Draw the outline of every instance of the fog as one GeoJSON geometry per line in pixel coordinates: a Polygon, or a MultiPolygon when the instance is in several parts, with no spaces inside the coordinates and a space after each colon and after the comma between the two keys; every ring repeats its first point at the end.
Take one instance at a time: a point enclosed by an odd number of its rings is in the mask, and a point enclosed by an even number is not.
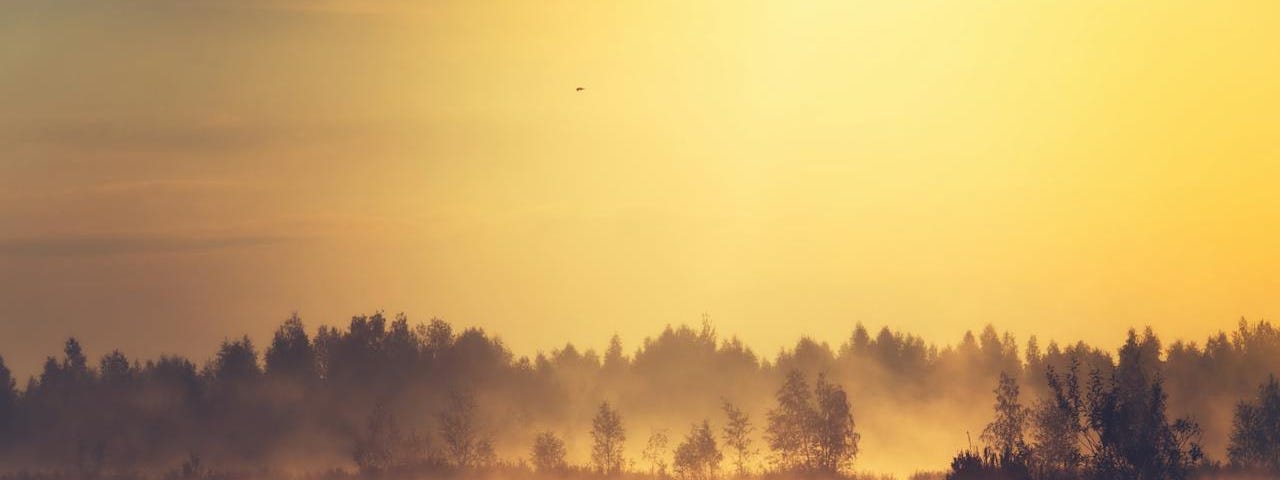
{"type": "MultiPolygon", "coordinates": [[[[593,421],[602,402],[615,408],[626,436],[620,448],[628,473],[654,473],[655,454],[646,451],[655,432],[670,438],[664,460],[692,425],[705,420],[716,433],[726,425],[726,401],[747,415],[752,453],[744,468],[760,474],[777,471],[777,454],[770,450],[765,426],[787,375],[794,371],[811,382],[820,375],[845,393],[859,441],[844,473],[889,474],[905,479],[915,472],[944,471],[957,451],[975,448],[993,413],[993,391],[1002,372],[1021,384],[1024,405],[1047,397],[1046,370],[1067,371],[1073,362],[1084,372],[1108,375],[1117,367],[1112,348],[1018,339],[989,325],[951,345],[933,345],[910,333],[854,325],[846,341],[834,346],[803,337],[772,357],[758,353],[733,336],[718,332],[708,318],[700,326],[674,325],[632,344],[616,336],[601,349],[566,344],[530,357],[515,357],[495,333],[453,326],[438,319],[423,322],[377,313],[353,317],[347,326],[309,329],[295,316],[282,323],[272,339],[231,338],[223,343],[214,357],[200,362],[173,356],[139,360],[116,350],[92,362],[78,341],[68,338],[65,351],[48,358],[42,372],[21,383],[0,367],[0,386],[9,385],[0,402],[0,448],[5,472],[25,471],[163,474],[197,457],[202,468],[290,475],[361,471],[359,450],[380,435],[390,435],[424,463],[456,464],[451,455],[471,455],[460,466],[527,466],[535,436],[548,431],[563,443],[565,464],[582,468],[592,463],[593,421]],[[456,437],[460,428],[467,441],[461,454],[456,437]]],[[[1202,343],[1178,341],[1164,346],[1154,331],[1132,332],[1125,345],[1151,361],[1153,374],[1164,381],[1170,416],[1194,418],[1204,432],[1199,440],[1210,461],[1225,461],[1232,413],[1238,401],[1249,400],[1280,362],[1280,334],[1268,322],[1242,322],[1236,331],[1215,334],[1202,343]]]]}

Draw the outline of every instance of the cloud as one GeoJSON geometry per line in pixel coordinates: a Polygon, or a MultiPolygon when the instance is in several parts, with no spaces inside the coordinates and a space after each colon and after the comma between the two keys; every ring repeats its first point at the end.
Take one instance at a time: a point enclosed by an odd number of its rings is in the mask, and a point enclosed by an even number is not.
{"type": "Polygon", "coordinates": [[[387,140],[419,138],[425,131],[411,118],[352,119],[264,120],[248,120],[237,118],[202,119],[177,116],[155,118],[129,118],[113,119],[68,117],[64,116],[21,119],[6,118],[0,111],[0,165],[25,162],[48,162],[49,155],[17,154],[55,151],[83,154],[72,158],[93,157],[98,154],[145,156],[150,153],[171,157],[166,162],[193,156],[210,155],[222,156],[273,149],[333,144],[353,140],[383,139],[387,140]]]}
{"type": "Polygon", "coordinates": [[[0,255],[27,257],[98,256],[108,255],[173,253],[203,251],[256,246],[297,240],[291,237],[259,235],[184,236],[159,234],[124,234],[120,235],[60,235],[0,238],[0,255]]]}
{"type": "Polygon", "coordinates": [[[37,122],[32,126],[12,129],[6,137],[9,143],[20,145],[54,146],[84,150],[210,152],[238,151],[257,148],[278,141],[290,133],[275,129],[250,127],[246,125],[134,124],[122,122],[80,120],[68,121],[37,122]]]}
{"type": "Polygon", "coordinates": [[[341,14],[385,14],[402,13],[421,9],[425,7],[422,2],[405,0],[186,0],[186,4],[190,5],[226,8],[295,12],[341,14]]]}

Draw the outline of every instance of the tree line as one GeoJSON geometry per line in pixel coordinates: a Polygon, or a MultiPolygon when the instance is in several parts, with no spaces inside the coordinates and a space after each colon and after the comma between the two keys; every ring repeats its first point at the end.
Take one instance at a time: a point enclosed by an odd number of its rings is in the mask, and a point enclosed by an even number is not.
{"type": "Polygon", "coordinates": [[[1280,333],[1264,320],[1213,336],[1204,343],[1176,342],[1165,348],[1151,330],[1132,334],[1116,354],[1082,343],[1041,345],[1034,336],[1021,343],[989,326],[950,345],[931,345],[918,336],[883,328],[873,335],[859,323],[838,347],[804,337],[771,358],[761,357],[735,337],[722,338],[712,325],[668,327],[628,352],[616,335],[601,353],[569,344],[531,356],[516,356],[497,338],[476,327],[459,330],[439,319],[412,325],[406,316],[377,314],[354,316],[342,329],[323,325],[310,333],[296,315],[281,323],[263,351],[248,337],[226,339],[204,363],[171,354],[143,361],[114,350],[92,361],[74,337],[21,387],[0,358],[0,467],[7,469],[61,469],[84,472],[172,467],[176,465],[256,467],[300,463],[375,472],[409,468],[477,469],[519,462],[539,471],[623,472],[702,479],[779,472],[850,474],[860,453],[888,449],[887,433],[899,420],[929,415],[938,435],[962,439],[968,420],[987,421],[969,405],[985,403],[992,385],[999,385],[996,422],[953,462],[953,475],[988,471],[994,465],[1024,466],[1031,478],[1125,477],[1136,472],[1157,472],[1146,478],[1168,478],[1209,468],[1274,469],[1280,403],[1266,381],[1280,363],[1280,333]],[[1215,416],[1214,411],[1239,402],[1234,415],[1215,416]],[[627,424],[644,426],[630,439],[627,424]]]}
{"type": "Polygon", "coordinates": [[[1022,403],[1018,379],[1002,373],[995,389],[994,417],[980,435],[981,447],[970,446],[955,456],[946,480],[1032,480],[1085,479],[1180,480],[1199,476],[1219,478],[1228,474],[1257,475],[1265,479],[1280,476],[1280,384],[1271,373],[1252,399],[1241,399],[1235,406],[1225,462],[1208,458],[1201,444],[1203,433],[1193,414],[1172,419],[1168,412],[1168,392],[1157,338],[1149,331],[1140,338],[1132,329],[1118,353],[1118,362],[1108,371],[1095,367],[1082,373],[1080,360],[1074,356],[1064,371],[1047,364],[1042,383],[1048,393],[1027,404],[1022,403]]]}

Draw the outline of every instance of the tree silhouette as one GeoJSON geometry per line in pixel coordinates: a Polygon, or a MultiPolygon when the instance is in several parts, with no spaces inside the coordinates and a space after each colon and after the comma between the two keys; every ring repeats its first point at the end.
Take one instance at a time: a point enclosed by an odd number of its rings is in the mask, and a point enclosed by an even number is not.
{"type": "Polygon", "coordinates": [[[64,360],[62,368],[68,382],[77,385],[82,385],[86,384],[91,380],[92,376],[88,368],[87,359],[79,342],[74,337],[67,339],[64,350],[64,360]]]}
{"type": "Polygon", "coordinates": [[[819,374],[815,386],[816,411],[817,415],[814,432],[816,447],[815,470],[835,475],[850,467],[859,450],[860,434],[856,432],[850,405],[843,387],[829,382],[824,374],[819,374]]]}
{"type": "MultiPolygon", "coordinates": [[[[936,423],[939,430],[961,431],[941,406],[966,406],[987,401],[995,383],[995,417],[983,438],[990,448],[960,452],[955,463],[965,472],[1033,475],[1034,479],[1186,478],[1202,466],[1201,435],[1210,451],[1224,451],[1233,468],[1269,471],[1273,402],[1267,375],[1280,363],[1280,332],[1267,322],[1243,323],[1237,330],[1212,336],[1204,344],[1175,342],[1165,349],[1151,331],[1132,331],[1118,352],[1083,344],[1028,341],[1022,358],[1011,335],[989,328],[976,330],[957,345],[938,347],[906,332],[857,326],[839,347],[804,337],[772,358],[759,357],[736,338],[720,338],[712,327],[672,326],[641,342],[633,355],[624,355],[622,338],[613,338],[599,351],[569,345],[531,358],[514,355],[500,339],[476,328],[458,329],[439,319],[415,326],[402,313],[392,318],[377,313],[356,316],[340,327],[321,326],[310,335],[296,315],[278,325],[261,360],[249,337],[231,337],[205,363],[171,355],[139,360],[108,348],[91,367],[81,343],[72,337],[28,379],[15,379],[0,360],[0,459],[6,469],[58,469],[70,475],[170,470],[192,451],[207,455],[205,470],[274,466],[280,459],[316,458],[316,468],[349,468],[352,459],[361,470],[430,477],[433,469],[520,468],[496,459],[499,445],[509,454],[516,439],[535,439],[535,428],[578,433],[576,437],[556,437],[567,451],[582,444],[598,473],[616,475],[627,469],[620,409],[652,432],[639,459],[653,476],[668,475],[672,443],[657,426],[724,414],[713,439],[737,475],[749,474],[753,463],[751,411],[769,412],[761,425],[771,467],[780,474],[849,475],[862,446],[844,386],[860,393],[884,420],[909,415],[913,425],[936,423]],[[1212,413],[1242,397],[1251,401],[1236,411],[1234,431],[1212,413]],[[585,447],[583,423],[593,415],[591,447],[585,447]],[[1205,427],[1173,415],[1196,414],[1205,427]],[[1029,456],[1004,454],[1025,449],[1029,456]]],[[[895,433],[887,420],[862,433],[881,446],[895,433]]]]}
{"type": "Polygon", "coordinates": [[[127,385],[133,381],[136,373],[125,355],[118,350],[113,350],[110,354],[104,355],[100,361],[99,372],[99,378],[104,385],[117,387],[127,385]]]}
{"type": "Polygon", "coordinates": [[[0,356],[0,443],[4,443],[9,437],[10,430],[13,426],[17,415],[18,395],[16,388],[16,383],[9,368],[6,365],[3,356],[0,356]]]}
{"type": "Polygon", "coordinates": [[[1019,400],[1020,391],[1016,379],[1002,372],[1000,376],[999,384],[995,391],[997,401],[994,407],[995,417],[991,423],[986,426],[982,434],[982,439],[991,446],[1001,455],[1017,457],[1023,457],[1029,454],[1028,446],[1025,441],[1025,426],[1028,416],[1026,408],[1022,406],[1019,400]]]}
{"type": "Polygon", "coordinates": [[[471,393],[456,393],[451,396],[446,409],[439,414],[440,434],[445,446],[447,458],[452,465],[462,468],[472,468],[486,466],[493,461],[494,454],[491,441],[480,429],[476,400],[471,393]]]}
{"type": "Polygon", "coordinates": [[[308,383],[315,381],[318,377],[316,366],[316,352],[300,318],[295,313],[280,326],[273,335],[273,339],[264,356],[266,375],[290,379],[297,382],[308,383]]]}
{"type": "Polygon", "coordinates": [[[624,465],[623,457],[625,437],[625,431],[621,416],[608,402],[601,403],[593,420],[591,434],[593,441],[591,453],[591,458],[596,470],[603,475],[616,475],[622,472],[624,465]]]}
{"type": "Polygon", "coordinates": [[[567,463],[565,459],[566,453],[564,442],[551,432],[547,431],[538,434],[535,438],[531,451],[531,462],[538,473],[552,473],[561,472],[567,469],[567,463]]]}
{"type": "Polygon", "coordinates": [[[1166,415],[1166,396],[1161,378],[1155,368],[1159,353],[1159,343],[1149,329],[1140,340],[1131,329],[1126,343],[1120,350],[1120,360],[1108,386],[1104,386],[1099,376],[1095,376],[1090,385],[1090,426],[1097,431],[1100,444],[1092,465],[1097,476],[1128,476],[1139,479],[1186,479],[1203,457],[1198,441],[1199,427],[1188,419],[1181,419],[1169,424],[1166,415]]]}
{"type": "Polygon", "coordinates": [[[1045,368],[1050,397],[1038,404],[1034,417],[1037,429],[1035,449],[1027,454],[1019,453],[1026,448],[1019,433],[1025,415],[1017,401],[1017,386],[1008,376],[1003,377],[997,390],[996,419],[983,435],[995,448],[981,452],[966,452],[956,458],[952,473],[960,477],[996,472],[1027,476],[1026,458],[1035,459],[1042,478],[1072,478],[1077,475],[1101,479],[1187,479],[1201,463],[1203,455],[1198,442],[1200,431],[1198,425],[1185,418],[1169,422],[1166,416],[1166,395],[1156,366],[1159,356],[1159,342],[1149,330],[1141,339],[1131,330],[1125,345],[1120,350],[1120,361],[1108,378],[1098,369],[1093,370],[1083,394],[1077,374],[1078,363],[1073,360],[1066,376],[1058,375],[1051,364],[1045,368]]]}
{"type": "Polygon", "coordinates": [[[661,477],[667,476],[667,454],[669,446],[669,438],[665,429],[659,429],[651,432],[644,449],[642,452],[642,459],[649,463],[650,467],[650,475],[661,477]]]}
{"type": "Polygon", "coordinates": [[[726,423],[722,430],[722,436],[725,445],[733,454],[732,461],[737,475],[746,476],[749,472],[750,465],[754,456],[758,451],[754,449],[751,434],[755,431],[748,415],[728,401],[723,401],[722,410],[726,416],[726,423]]]}
{"type": "Polygon", "coordinates": [[[1280,385],[1275,376],[1271,376],[1259,388],[1254,402],[1240,402],[1235,409],[1228,456],[1232,466],[1242,469],[1280,475],[1280,385]]]}
{"type": "Polygon", "coordinates": [[[945,475],[946,480],[1034,480],[1038,477],[1033,476],[1026,464],[1014,457],[1002,456],[990,448],[985,448],[979,451],[965,450],[955,456],[950,464],[951,470],[945,475]]]}
{"type": "Polygon", "coordinates": [[[424,349],[431,359],[436,359],[445,352],[452,344],[454,340],[454,334],[451,325],[439,318],[431,319],[429,324],[423,327],[420,335],[424,344],[424,349]]]}
{"type": "Polygon", "coordinates": [[[395,455],[396,446],[400,439],[400,433],[395,418],[384,404],[378,404],[367,419],[364,434],[357,439],[353,452],[353,459],[360,471],[365,475],[376,476],[392,468],[395,464],[395,455]]]}
{"type": "Polygon", "coordinates": [[[997,387],[994,391],[997,400],[993,407],[995,417],[984,429],[981,438],[986,445],[980,449],[965,449],[952,460],[951,470],[947,476],[947,480],[1033,480],[1030,463],[1031,451],[1024,439],[1024,428],[1029,414],[1019,401],[1020,392],[1016,380],[1008,374],[1001,372],[997,387]]]}
{"type": "Polygon", "coordinates": [[[1083,419],[1085,405],[1080,393],[1078,375],[1079,359],[1073,358],[1065,376],[1059,375],[1052,365],[1046,366],[1046,378],[1050,395],[1038,402],[1031,415],[1035,428],[1033,454],[1036,463],[1046,470],[1060,473],[1067,476],[1074,475],[1083,461],[1080,445],[1085,442],[1092,447],[1097,446],[1097,440],[1089,436],[1088,426],[1083,419]]]}
{"type": "Polygon", "coordinates": [[[825,374],[819,374],[812,394],[802,376],[797,370],[791,370],[776,395],[777,407],[769,411],[766,438],[774,454],[773,461],[780,470],[836,474],[848,468],[858,453],[860,435],[856,431],[850,405],[843,388],[828,381],[825,374]]]}
{"type": "Polygon", "coordinates": [[[791,370],[776,394],[777,406],[769,411],[766,438],[773,453],[772,461],[780,471],[800,471],[810,467],[816,454],[812,437],[813,425],[816,421],[817,414],[813,407],[812,395],[802,374],[797,370],[791,370]]]}
{"type": "Polygon", "coordinates": [[[627,360],[624,355],[621,339],[616,333],[611,338],[603,359],[602,372],[607,376],[617,377],[622,374],[627,365],[627,360]]]}
{"type": "Polygon", "coordinates": [[[716,478],[723,455],[717,446],[714,435],[708,422],[705,420],[699,424],[695,424],[690,432],[676,449],[673,463],[677,477],[688,480],[711,480],[716,478]]]}
{"type": "Polygon", "coordinates": [[[215,382],[226,385],[231,384],[240,384],[257,378],[261,373],[257,360],[257,351],[249,337],[245,336],[240,339],[232,341],[224,340],[209,371],[215,382]]]}

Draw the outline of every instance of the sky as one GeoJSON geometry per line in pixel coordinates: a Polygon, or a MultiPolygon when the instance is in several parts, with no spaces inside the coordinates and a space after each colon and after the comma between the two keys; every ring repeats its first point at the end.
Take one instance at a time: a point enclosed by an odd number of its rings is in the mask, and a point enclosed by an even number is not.
{"type": "Polygon", "coordinates": [[[224,338],[248,334],[264,345],[274,327],[296,310],[309,326],[345,324],[352,314],[404,311],[414,323],[436,317],[498,333],[518,355],[572,343],[600,348],[616,332],[629,350],[667,324],[696,323],[707,313],[723,335],[735,334],[766,356],[806,335],[838,345],[858,322],[919,333],[941,345],[990,323],[1019,335],[1118,346],[1126,328],[1150,325],[1166,338],[1199,339],[1239,322],[1280,316],[1280,189],[1280,3],[1272,1],[707,1],[0,0],[0,244],[0,356],[21,375],[31,374],[73,334],[96,356],[116,347],[135,357],[177,352],[203,362],[224,338]]]}

